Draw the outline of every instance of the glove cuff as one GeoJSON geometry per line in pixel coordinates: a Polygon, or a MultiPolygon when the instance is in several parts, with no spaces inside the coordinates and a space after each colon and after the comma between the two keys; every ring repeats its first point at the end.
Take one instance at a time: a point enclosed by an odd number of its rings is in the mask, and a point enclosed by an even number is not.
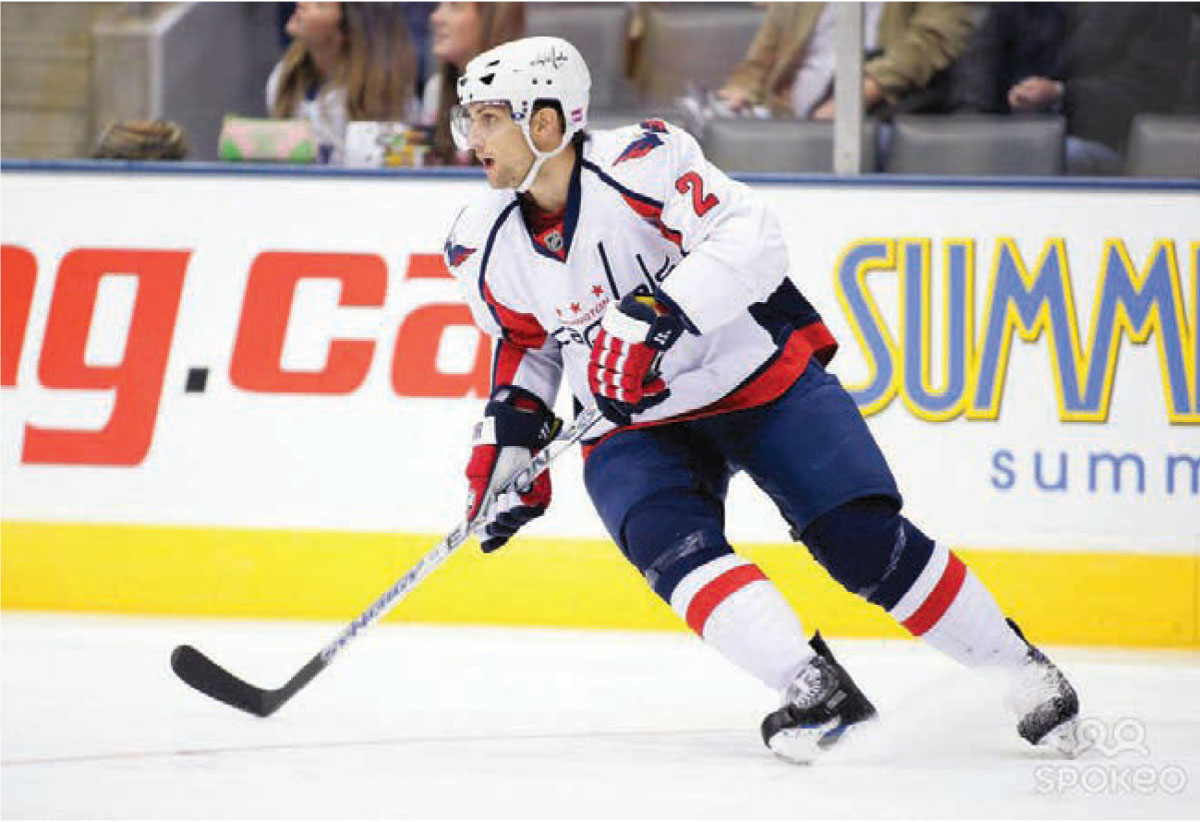
{"type": "Polygon", "coordinates": [[[538,451],[556,436],[561,427],[561,422],[537,395],[518,386],[502,385],[495,388],[485,408],[485,418],[476,433],[476,444],[494,444],[501,447],[516,446],[527,448],[531,451],[538,451]]]}
{"type": "Polygon", "coordinates": [[[683,333],[684,325],[680,317],[668,304],[648,295],[634,292],[626,295],[617,305],[615,310],[606,311],[601,324],[608,334],[627,343],[645,345],[657,351],[664,351],[671,347],[683,333]]]}

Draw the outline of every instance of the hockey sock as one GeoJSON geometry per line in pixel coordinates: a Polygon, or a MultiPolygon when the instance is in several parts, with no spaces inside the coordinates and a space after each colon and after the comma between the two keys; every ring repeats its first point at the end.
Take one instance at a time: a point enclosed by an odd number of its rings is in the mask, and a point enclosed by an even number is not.
{"type": "Polygon", "coordinates": [[[914,635],[967,666],[1018,666],[1025,660],[1028,647],[1009,626],[991,594],[967,566],[954,554],[936,542],[928,561],[909,589],[888,612],[914,635]]]}
{"type": "Polygon", "coordinates": [[[695,568],[682,577],[669,596],[670,607],[700,636],[729,660],[774,689],[781,691],[788,686],[814,653],[807,642],[800,620],[777,588],[757,566],[732,553],[726,553],[695,568]]]}

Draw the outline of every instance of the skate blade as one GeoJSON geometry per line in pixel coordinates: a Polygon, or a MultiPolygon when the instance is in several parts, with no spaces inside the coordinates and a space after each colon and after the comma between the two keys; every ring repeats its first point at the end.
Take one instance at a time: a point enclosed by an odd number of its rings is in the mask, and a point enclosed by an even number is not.
{"type": "Polygon", "coordinates": [[[769,749],[778,757],[793,764],[809,765],[826,750],[840,739],[849,726],[842,726],[832,721],[823,725],[799,728],[789,728],[781,730],[773,736],[768,744],[769,749]]]}
{"type": "Polygon", "coordinates": [[[1037,744],[1040,747],[1045,747],[1055,750],[1066,758],[1074,759],[1088,747],[1077,737],[1077,718],[1072,717],[1047,732],[1037,744]]]}

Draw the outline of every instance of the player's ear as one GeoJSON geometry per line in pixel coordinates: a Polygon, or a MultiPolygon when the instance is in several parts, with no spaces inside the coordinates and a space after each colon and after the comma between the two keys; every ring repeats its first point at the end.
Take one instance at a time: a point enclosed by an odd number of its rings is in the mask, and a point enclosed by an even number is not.
{"type": "Polygon", "coordinates": [[[555,136],[558,131],[558,127],[557,112],[551,107],[547,106],[539,109],[533,116],[533,121],[534,133],[540,137],[550,137],[555,136]]]}

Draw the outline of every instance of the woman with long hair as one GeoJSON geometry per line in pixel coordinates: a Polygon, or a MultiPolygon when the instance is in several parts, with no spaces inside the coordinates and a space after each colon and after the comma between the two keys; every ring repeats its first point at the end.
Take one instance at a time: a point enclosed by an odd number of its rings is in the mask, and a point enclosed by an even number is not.
{"type": "Polygon", "coordinates": [[[424,122],[435,127],[433,139],[433,152],[441,163],[466,164],[474,161],[470,154],[460,157],[454,145],[450,123],[451,110],[457,103],[457,83],[462,70],[471,59],[494,46],[524,36],[525,14],[524,2],[440,2],[430,19],[432,34],[432,51],[439,64],[437,71],[432,75],[424,91],[424,122]]]}
{"type": "Polygon", "coordinates": [[[272,118],[306,118],[312,123],[324,162],[341,163],[347,123],[351,120],[404,121],[415,117],[415,56],[405,17],[396,3],[374,3],[299,2],[285,29],[293,41],[267,80],[267,105],[272,118]]]}

